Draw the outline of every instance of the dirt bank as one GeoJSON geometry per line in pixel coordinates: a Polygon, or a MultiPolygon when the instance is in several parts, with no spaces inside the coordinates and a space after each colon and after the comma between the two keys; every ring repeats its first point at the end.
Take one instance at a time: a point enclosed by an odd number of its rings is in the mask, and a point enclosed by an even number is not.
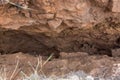
{"type": "MultiPolygon", "coordinates": [[[[47,75],[63,75],[71,71],[75,71],[82,70],[87,73],[94,76],[100,76],[104,77],[106,76],[110,76],[114,73],[112,70],[113,66],[120,63],[120,58],[119,60],[120,54],[120,5],[119,7],[120,2],[116,0],[10,0],[10,2],[6,2],[5,0],[0,0],[0,55],[0,68],[5,66],[9,69],[6,71],[13,71],[16,63],[12,61],[20,61],[18,68],[18,72],[23,71],[28,74],[31,72],[31,68],[28,64],[29,60],[34,66],[37,62],[36,58],[43,57],[43,63],[53,52],[54,56],[49,62],[48,60],[47,64],[43,67],[43,72],[47,75]]],[[[9,72],[8,76],[11,74],[9,72]]]]}
{"type": "Polygon", "coordinates": [[[106,19],[104,22],[100,23],[99,23],[91,28],[87,29],[81,28],[82,29],[76,28],[68,28],[64,30],[59,33],[53,32],[35,32],[35,30],[34,28],[38,25],[29,26],[28,25],[29,29],[20,28],[20,30],[1,29],[0,30],[0,52],[3,54],[19,52],[30,53],[34,55],[36,54],[41,55],[47,55],[47,56],[52,53],[53,53],[58,57],[60,52],[86,52],[90,54],[100,54],[112,56],[112,49],[115,49],[120,48],[120,27],[119,29],[120,23],[109,22],[108,23],[106,19]],[[31,26],[32,28],[31,30],[30,28],[31,26]]]}

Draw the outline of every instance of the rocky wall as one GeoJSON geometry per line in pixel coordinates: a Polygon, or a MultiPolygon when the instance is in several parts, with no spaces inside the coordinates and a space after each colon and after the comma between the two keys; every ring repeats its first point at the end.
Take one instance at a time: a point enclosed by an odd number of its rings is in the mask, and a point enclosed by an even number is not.
{"type": "MultiPolygon", "coordinates": [[[[11,0],[11,2],[13,2],[16,4],[23,6],[28,6],[26,7],[31,9],[22,9],[16,6],[12,5],[8,3],[9,4],[2,4],[1,7],[0,15],[1,13],[0,21],[0,25],[1,25],[5,28],[10,28],[17,29],[21,27],[21,26],[34,24],[38,24],[44,26],[45,30],[47,30],[45,29],[51,30],[49,29],[54,30],[59,32],[65,28],[72,27],[77,27],[79,28],[84,27],[88,28],[91,27],[97,23],[98,23],[103,20],[107,17],[112,16],[115,14],[119,14],[119,2],[120,4],[119,0],[11,0]]],[[[40,26],[42,30],[43,27],[40,26]]]]}
{"type": "Polygon", "coordinates": [[[20,52],[20,51],[28,53],[30,52],[35,53],[41,53],[45,54],[64,52],[75,52],[80,51],[87,52],[90,54],[106,54],[110,56],[112,56],[112,49],[120,48],[120,23],[119,4],[120,2],[116,0],[10,0],[10,2],[5,3],[7,2],[0,3],[0,34],[0,52],[3,53],[9,53],[20,52]],[[12,1],[15,4],[11,4],[12,1]]]}

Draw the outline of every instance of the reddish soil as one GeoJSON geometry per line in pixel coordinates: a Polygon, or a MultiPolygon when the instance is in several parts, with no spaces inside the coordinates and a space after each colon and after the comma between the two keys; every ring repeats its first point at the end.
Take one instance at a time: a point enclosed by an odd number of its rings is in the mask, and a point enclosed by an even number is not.
{"type": "MultiPolygon", "coordinates": [[[[113,58],[114,57],[109,57],[105,55],[101,56],[102,55],[96,55],[90,56],[86,53],[82,52],[70,53],[61,52],[60,54],[60,58],[54,59],[56,58],[51,58],[51,60],[46,63],[43,67],[42,70],[46,76],[47,75],[50,75],[48,76],[53,75],[51,76],[56,75],[63,75],[72,71],[78,71],[80,70],[97,77],[97,76],[101,76],[106,77],[111,76],[113,73],[112,69],[114,65],[115,64],[119,64],[120,62],[120,61],[119,57],[113,58]]],[[[32,73],[33,73],[32,67],[29,65],[29,61],[33,66],[34,67],[36,67],[37,66],[38,58],[40,58],[40,55],[39,57],[35,57],[31,55],[23,53],[20,52],[20,53],[9,54],[5,55],[1,55],[0,58],[0,64],[1,68],[3,67],[7,69],[7,74],[10,74],[8,75],[9,77],[11,72],[12,73],[15,68],[15,67],[17,63],[18,60],[19,62],[19,63],[16,73],[17,74],[13,77],[16,78],[17,78],[21,76],[20,70],[21,71],[22,71],[26,73],[28,75],[32,73]]],[[[42,55],[43,60],[42,58],[43,64],[44,62],[47,58],[43,56],[42,55]]],[[[42,73],[41,73],[40,68],[41,70],[40,65],[38,71],[41,74],[44,74],[42,73]]]]}
{"type": "MultiPolygon", "coordinates": [[[[32,65],[36,66],[38,56],[42,57],[43,63],[51,54],[55,54],[54,55],[50,61],[49,60],[45,66],[44,64],[43,69],[42,69],[46,76],[47,75],[62,75],[68,73],[72,71],[77,71],[82,70],[89,74],[93,75],[94,76],[103,76],[103,72],[104,73],[104,77],[110,76],[112,73],[112,68],[114,64],[119,64],[120,62],[120,17],[119,13],[115,13],[111,12],[111,6],[113,2],[110,0],[108,1],[106,0],[104,4],[101,1],[97,0],[75,0],[73,3],[73,0],[64,0],[60,2],[59,0],[50,0],[52,1],[46,0],[25,0],[26,2],[20,5],[25,5],[31,9],[35,9],[33,10],[25,10],[14,5],[8,4],[4,4],[0,3],[0,54],[1,52],[0,59],[0,64],[1,68],[6,66],[8,75],[15,69],[16,61],[19,60],[18,73],[15,77],[21,76],[20,75],[19,71],[23,71],[27,74],[30,74],[32,70],[28,62],[31,62],[32,65]],[[75,8],[72,7],[75,6],[75,8]],[[81,4],[76,4],[79,3],[81,4]]],[[[10,0],[16,3],[20,3],[21,0],[15,1],[17,0],[10,0]]]]}

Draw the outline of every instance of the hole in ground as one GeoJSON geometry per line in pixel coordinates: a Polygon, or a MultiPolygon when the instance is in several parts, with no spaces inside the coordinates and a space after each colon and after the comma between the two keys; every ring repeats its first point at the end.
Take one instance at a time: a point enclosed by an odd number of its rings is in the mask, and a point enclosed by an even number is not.
{"type": "MultiPolygon", "coordinates": [[[[6,54],[18,52],[28,53],[35,56],[35,55],[39,55],[48,56],[52,53],[54,53],[57,58],[59,57],[59,53],[62,52],[86,52],[90,54],[91,55],[97,54],[101,55],[105,55],[112,56],[111,49],[117,45],[115,43],[105,39],[108,39],[115,38],[110,36],[111,37],[105,36],[104,35],[102,36],[107,38],[101,39],[96,39],[100,36],[96,36],[93,31],[89,30],[87,31],[76,29],[67,29],[65,30],[53,37],[54,36],[48,36],[43,33],[39,33],[27,32],[20,30],[1,30],[0,33],[0,50],[1,54],[6,54]],[[94,36],[93,38],[91,35],[91,33],[94,36]]],[[[120,41],[120,37],[118,40],[117,38],[117,40],[118,45],[120,41]]],[[[102,33],[98,33],[101,35],[102,35],[102,33]]],[[[113,41],[115,41],[114,39],[113,41]]]]}

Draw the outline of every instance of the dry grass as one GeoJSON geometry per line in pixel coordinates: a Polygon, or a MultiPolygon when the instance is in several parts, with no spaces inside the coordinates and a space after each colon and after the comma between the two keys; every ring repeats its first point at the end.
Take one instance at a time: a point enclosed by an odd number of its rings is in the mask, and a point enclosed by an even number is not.
{"type": "Polygon", "coordinates": [[[50,76],[48,77],[44,74],[43,69],[44,67],[53,56],[53,54],[51,54],[46,61],[43,62],[42,59],[42,57],[37,58],[37,64],[35,65],[36,67],[34,68],[32,64],[33,63],[28,62],[28,65],[32,68],[33,72],[34,73],[32,73],[29,75],[28,75],[22,71],[20,70],[18,70],[19,62],[19,60],[17,60],[15,68],[10,77],[7,77],[8,73],[7,75],[5,66],[4,68],[1,68],[0,73],[0,80],[116,80],[120,80],[120,64],[119,64],[112,65],[116,67],[113,67],[113,72],[114,72],[112,76],[107,78],[101,78],[97,77],[97,78],[91,76],[87,74],[82,71],[74,72],[72,72],[68,74],[63,76],[58,76],[60,77],[56,76],[50,76]],[[20,74],[23,75],[19,77],[21,78],[17,79],[16,79],[16,75],[17,77],[19,73],[20,74]],[[41,75],[39,75],[39,70],[41,73],[41,75]]]}
{"type": "Polygon", "coordinates": [[[10,0],[0,0],[1,5],[9,4],[17,7],[25,10],[37,11],[35,9],[29,8],[27,4],[22,5],[18,3],[11,2],[10,0]]]}

